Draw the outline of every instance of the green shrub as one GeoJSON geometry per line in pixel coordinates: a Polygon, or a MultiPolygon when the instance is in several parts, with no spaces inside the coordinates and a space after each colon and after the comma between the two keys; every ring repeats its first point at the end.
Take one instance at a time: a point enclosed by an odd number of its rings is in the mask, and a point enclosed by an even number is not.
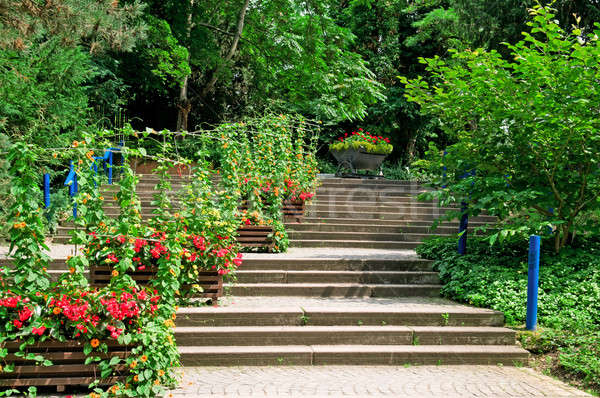
{"type": "MultiPolygon", "coordinates": [[[[526,348],[538,353],[557,352],[559,368],[580,379],[585,385],[600,389],[600,238],[579,239],[559,254],[554,254],[552,237],[543,240],[540,270],[538,319],[541,333],[523,335],[523,342],[526,348]]],[[[458,254],[456,238],[435,238],[428,240],[417,249],[418,254],[425,258],[434,260],[434,266],[439,272],[444,285],[442,292],[447,297],[477,306],[490,308],[504,312],[507,324],[520,327],[524,322],[526,315],[528,256],[528,242],[520,239],[510,239],[491,247],[482,237],[469,237],[468,254],[462,256],[458,254]]]]}

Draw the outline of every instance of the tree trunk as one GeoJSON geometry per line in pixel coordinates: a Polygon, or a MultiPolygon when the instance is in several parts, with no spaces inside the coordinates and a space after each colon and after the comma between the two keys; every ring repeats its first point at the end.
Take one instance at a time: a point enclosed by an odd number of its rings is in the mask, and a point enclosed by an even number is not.
{"type": "MultiPolygon", "coordinates": [[[[191,103],[188,96],[189,75],[186,75],[180,87],[180,91],[178,103],[177,131],[188,131],[188,117],[191,110],[191,103]]],[[[187,44],[186,42],[188,53],[187,61],[189,65],[191,55],[191,50],[190,41],[192,24],[194,0],[190,0],[189,7],[189,12],[187,18],[186,32],[187,40],[187,44]]]]}
{"type": "Polygon", "coordinates": [[[244,4],[240,11],[236,31],[231,46],[226,56],[223,61],[213,72],[211,78],[202,90],[201,95],[203,98],[207,96],[209,92],[213,89],[218,79],[218,76],[224,64],[230,61],[233,57],[235,53],[243,31],[244,24],[246,12],[249,5],[249,0],[245,0],[244,4]]]}

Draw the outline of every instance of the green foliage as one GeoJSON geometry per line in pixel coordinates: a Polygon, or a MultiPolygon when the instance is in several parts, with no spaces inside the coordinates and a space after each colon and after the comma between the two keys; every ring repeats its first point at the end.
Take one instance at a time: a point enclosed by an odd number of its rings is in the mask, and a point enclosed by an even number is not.
{"type": "Polygon", "coordinates": [[[118,102],[114,95],[119,92],[119,78],[110,75],[110,69],[104,65],[107,51],[126,51],[131,49],[136,41],[144,37],[144,27],[138,19],[142,8],[139,2],[121,7],[115,1],[70,0],[62,2],[60,6],[50,2],[25,2],[13,0],[0,0],[0,23],[3,27],[0,43],[0,133],[50,148],[54,146],[63,147],[78,137],[91,118],[90,106],[106,108],[106,104],[118,102]],[[99,103],[92,103],[91,98],[99,103]]]}
{"type": "Polygon", "coordinates": [[[597,199],[600,186],[600,175],[597,171],[600,160],[600,139],[596,133],[600,119],[593,109],[598,106],[597,81],[600,73],[598,32],[585,36],[579,29],[569,33],[557,25],[550,8],[536,7],[532,12],[531,33],[525,33],[523,41],[507,47],[512,51],[513,61],[504,60],[497,51],[471,50],[455,52],[450,63],[435,57],[422,61],[436,81],[430,84],[421,78],[405,80],[409,100],[419,103],[423,112],[439,120],[440,127],[457,142],[446,148],[446,156],[432,146],[427,170],[438,175],[437,186],[448,186],[433,193],[444,203],[466,200],[473,204],[469,210],[473,215],[486,210],[504,220],[509,220],[512,226],[505,229],[511,233],[541,231],[550,223],[556,226],[555,251],[566,246],[575,231],[585,229],[574,224],[578,214],[596,209],[600,204],[597,199]]]}
{"type": "MultiPolygon", "coordinates": [[[[557,254],[553,253],[551,237],[543,240],[540,265],[538,322],[542,328],[539,333],[522,335],[526,347],[537,353],[559,352],[558,364],[565,371],[580,378],[591,387],[600,388],[600,368],[597,361],[600,356],[600,245],[599,238],[579,239],[570,247],[557,254]]],[[[523,239],[508,239],[500,245],[490,246],[486,239],[470,236],[467,255],[458,255],[456,248],[456,238],[435,238],[427,241],[416,250],[419,255],[432,260],[444,284],[442,291],[446,297],[480,307],[492,308],[504,312],[508,325],[519,326],[524,323],[526,314],[527,270],[528,243],[523,239]]]]}

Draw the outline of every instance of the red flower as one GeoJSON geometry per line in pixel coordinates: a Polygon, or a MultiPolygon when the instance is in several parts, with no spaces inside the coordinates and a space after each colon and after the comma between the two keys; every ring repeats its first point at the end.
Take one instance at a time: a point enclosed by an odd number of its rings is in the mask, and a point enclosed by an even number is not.
{"type": "Polygon", "coordinates": [[[16,319],[12,321],[14,322],[13,323],[15,327],[20,328],[23,326],[22,322],[16,319]]]}
{"type": "Polygon", "coordinates": [[[32,333],[40,336],[45,332],[46,328],[46,327],[42,325],[41,327],[37,328],[33,327],[32,329],[32,333]]]}
{"type": "Polygon", "coordinates": [[[33,314],[33,313],[29,307],[24,307],[22,311],[19,311],[19,320],[22,322],[24,322],[28,320],[33,314]]]}

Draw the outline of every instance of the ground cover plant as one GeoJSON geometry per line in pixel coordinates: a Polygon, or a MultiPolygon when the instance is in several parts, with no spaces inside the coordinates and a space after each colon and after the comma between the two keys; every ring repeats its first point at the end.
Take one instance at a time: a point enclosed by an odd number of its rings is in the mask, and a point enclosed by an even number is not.
{"type": "MultiPolygon", "coordinates": [[[[523,331],[520,336],[525,348],[536,354],[542,355],[543,363],[552,374],[564,377],[579,385],[600,391],[600,238],[580,238],[559,254],[554,254],[552,237],[547,237],[543,240],[540,267],[538,330],[533,333],[523,331]]],[[[439,270],[444,286],[441,293],[448,298],[480,307],[492,308],[504,312],[507,325],[523,330],[526,313],[527,287],[527,266],[528,245],[526,240],[513,238],[491,247],[484,237],[469,237],[467,255],[458,255],[456,248],[456,238],[435,238],[427,241],[416,250],[420,256],[433,260],[435,269],[439,270]]]]}

